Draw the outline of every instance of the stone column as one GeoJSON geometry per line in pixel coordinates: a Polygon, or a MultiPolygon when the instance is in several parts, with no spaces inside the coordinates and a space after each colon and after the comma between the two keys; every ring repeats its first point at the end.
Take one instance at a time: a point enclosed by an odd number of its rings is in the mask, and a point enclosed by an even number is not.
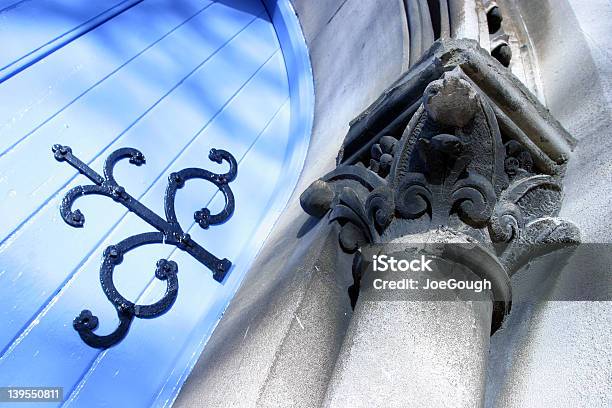
{"type": "MultiPolygon", "coordinates": [[[[460,252],[440,260],[453,266],[442,271],[428,272],[404,272],[400,273],[374,272],[369,267],[361,279],[361,285],[353,316],[338,358],[336,367],[329,384],[324,405],[328,407],[463,407],[470,408],[483,406],[486,368],[493,313],[493,290],[470,295],[457,289],[440,292],[415,290],[408,294],[377,290],[372,284],[374,278],[392,281],[400,276],[423,285],[427,278],[472,280],[495,276],[502,279],[501,286],[496,288],[509,296],[509,283],[503,281],[506,274],[502,266],[488,251],[461,234],[446,230],[436,230],[425,234],[418,234],[393,241],[384,252],[394,254],[393,248],[423,243],[441,250],[446,246],[460,252]],[[481,264],[472,261],[485,259],[481,264]],[[469,253],[478,252],[477,257],[469,253]]],[[[496,318],[503,318],[503,311],[496,318]]]]}
{"type": "Polygon", "coordinates": [[[440,302],[370,301],[364,292],[364,297],[359,300],[333,375],[329,384],[324,407],[463,407],[470,408],[483,406],[486,365],[489,346],[491,311],[491,302],[440,302]]]}

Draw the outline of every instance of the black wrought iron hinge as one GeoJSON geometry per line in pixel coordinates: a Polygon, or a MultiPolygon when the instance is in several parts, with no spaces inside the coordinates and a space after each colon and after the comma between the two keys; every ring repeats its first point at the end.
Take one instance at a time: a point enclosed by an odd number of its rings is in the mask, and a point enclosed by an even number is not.
{"type": "Polygon", "coordinates": [[[84,310],[74,319],[73,326],[85,343],[94,348],[107,348],[116,344],[125,337],[134,318],[155,318],[167,312],[175,302],[178,293],[177,262],[165,259],[159,259],[155,272],[156,278],[167,282],[166,292],[162,299],[152,304],[144,305],[135,304],[122,296],[114,285],[113,274],[115,266],[121,263],[126,253],[140,246],[157,243],[173,245],[188,253],[212,271],[214,280],[222,282],[231,266],[229,259],[219,259],[198,244],[181,228],[176,215],[174,205],[177,190],[182,188],[188,179],[203,179],[215,184],[225,197],[225,207],[218,213],[213,215],[207,207],[194,212],[194,220],[203,228],[223,223],[232,216],[235,205],[234,196],[228,184],[235,179],[237,172],[237,161],[228,151],[212,149],[209,154],[209,159],[217,163],[228,162],[230,167],[228,173],[218,174],[199,168],[187,168],[170,174],[164,201],[166,219],[162,218],[129,194],[118,184],[113,175],[114,166],[122,159],[129,159],[129,163],[139,166],[145,163],[145,156],[135,148],[121,148],[110,154],[104,164],[104,177],[98,174],[85,163],[73,155],[70,147],[55,144],[52,148],[56,160],[67,162],[95,184],[78,186],[67,192],[61,204],[60,213],[66,223],[75,228],[83,227],[85,218],[79,209],[72,211],[73,203],[80,197],[86,195],[101,195],[109,197],[124,206],[156,229],[157,231],[137,234],[105,249],[100,270],[100,280],[103,291],[116,310],[121,324],[109,335],[98,335],[93,332],[98,326],[98,318],[88,310],[84,310]]]}

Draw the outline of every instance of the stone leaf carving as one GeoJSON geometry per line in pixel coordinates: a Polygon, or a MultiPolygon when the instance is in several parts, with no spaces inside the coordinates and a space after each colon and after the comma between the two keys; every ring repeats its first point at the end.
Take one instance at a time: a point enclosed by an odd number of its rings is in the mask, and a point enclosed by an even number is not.
{"type": "Polygon", "coordinates": [[[483,228],[490,219],[499,195],[508,186],[508,177],[504,170],[505,148],[493,113],[489,105],[466,80],[462,79],[458,69],[433,82],[425,89],[422,103],[399,140],[391,136],[382,137],[372,148],[368,168],[362,163],[341,166],[313,184],[302,195],[302,206],[311,215],[320,217],[331,208],[330,220],[341,223],[340,242],[343,249],[353,253],[361,243],[378,243],[412,232],[408,230],[400,230],[389,235],[391,225],[399,220],[413,220],[425,218],[426,230],[430,226],[453,226],[460,222],[476,228],[483,228]]]}

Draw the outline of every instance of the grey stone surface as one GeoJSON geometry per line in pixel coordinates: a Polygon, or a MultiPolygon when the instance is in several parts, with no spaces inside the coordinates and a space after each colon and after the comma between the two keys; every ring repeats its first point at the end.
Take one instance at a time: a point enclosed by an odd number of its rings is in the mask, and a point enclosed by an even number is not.
{"type": "Polygon", "coordinates": [[[336,251],[320,228],[315,228],[305,240],[308,244],[279,259],[276,255],[284,245],[280,242],[261,253],[254,273],[248,277],[234,299],[177,399],[175,406],[198,407],[254,406],[311,406],[323,396],[351,311],[347,293],[347,278],[336,273],[336,263],[343,260],[336,258],[336,251]]]}
{"type": "MultiPolygon", "coordinates": [[[[551,112],[579,142],[569,163],[564,183],[565,199],[559,215],[579,225],[584,242],[612,242],[612,166],[609,153],[612,148],[612,61],[609,40],[612,29],[612,3],[604,0],[510,0],[520,9],[537,56],[545,97],[551,112]]],[[[491,339],[491,357],[487,386],[487,407],[612,407],[612,362],[611,351],[612,302],[539,302],[513,305],[513,311],[504,325],[491,339]]],[[[594,277],[561,273],[552,287],[544,288],[553,292],[593,284],[594,277]]]]}
{"type": "Polygon", "coordinates": [[[468,38],[478,40],[481,34],[478,25],[478,19],[476,3],[478,3],[478,0],[448,0],[449,13],[451,20],[451,36],[454,38],[468,38]]]}
{"type": "MultiPolygon", "coordinates": [[[[383,294],[371,287],[363,286],[361,290],[327,393],[323,407],[482,407],[484,403],[485,380],[491,325],[492,308],[491,295],[483,292],[481,300],[461,301],[440,301],[439,293],[419,294],[420,301],[397,301],[397,296],[389,291],[383,294]],[[381,300],[382,295],[388,300],[381,300]]],[[[391,242],[391,244],[454,243],[468,243],[473,241],[466,236],[444,228],[423,234],[408,235],[391,242]]],[[[401,276],[422,282],[433,275],[429,272],[405,272],[401,276]]],[[[376,272],[376,278],[393,279],[393,273],[376,272]]],[[[465,299],[458,291],[448,298],[465,299]]],[[[467,269],[466,274],[474,274],[467,269]]]]}
{"type": "Polygon", "coordinates": [[[337,371],[332,379],[324,407],[481,407],[484,400],[484,385],[490,325],[491,303],[477,302],[447,302],[363,301],[359,300],[347,337],[352,340],[346,343],[338,360],[337,371]]]}

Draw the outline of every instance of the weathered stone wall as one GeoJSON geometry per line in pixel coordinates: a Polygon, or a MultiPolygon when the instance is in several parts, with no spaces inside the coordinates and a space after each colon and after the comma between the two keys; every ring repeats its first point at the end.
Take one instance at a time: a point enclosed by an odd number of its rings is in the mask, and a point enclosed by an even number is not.
{"type": "MultiPolygon", "coordinates": [[[[580,226],[583,242],[612,242],[612,162],[609,155],[612,150],[612,51],[609,40],[612,29],[612,4],[605,0],[510,0],[519,8],[535,51],[546,101],[551,112],[579,142],[569,163],[564,183],[565,198],[560,215],[580,226]]],[[[493,336],[487,396],[487,407],[609,407],[612,367],[610,328],[612,324],[612,302],[543,302],[539,304],[514,304],[512,312],[501,330],[493,336]]],[[[570,276],[563,274],[558,287],[580,287],[589,282],[591,276],[570,276]]],[[[606,282],[599,282],[603,290],[606,282]]]]}

